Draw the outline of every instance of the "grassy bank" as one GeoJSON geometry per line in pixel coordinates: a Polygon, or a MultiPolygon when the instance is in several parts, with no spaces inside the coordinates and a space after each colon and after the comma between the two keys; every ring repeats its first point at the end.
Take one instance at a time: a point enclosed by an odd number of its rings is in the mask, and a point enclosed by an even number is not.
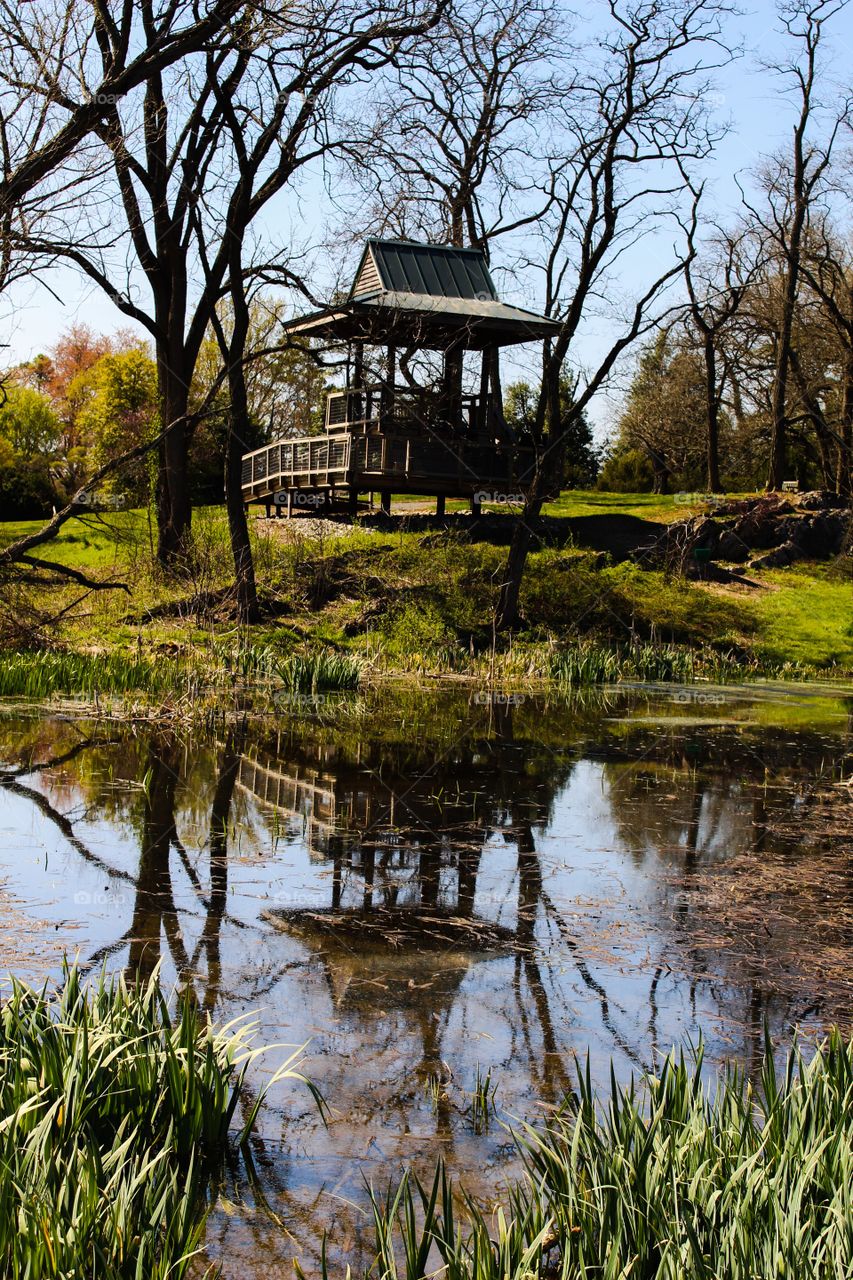
{"type": "Polygon", "coordinates": [[[442,1267],[451,1280],[528,1280],[533,1277],[681,1280],[771,1280],[844,1280],[853,1266],[853,1048],[834,1035],[807,1065],[796,1050],[778,1073],[768,1044],[761,1081],[755,1090],[734,1068],[726,1071],[711,1094],[703,1086],[700,1061],[671,1055],[658,1076],[626,1089],[612,1083],[609,1097],[598,1101],[587,1075],[580,1071],[577,1091],[546,1128],[519,1135],[526,1173],[489,1211],[452,1187],[443,1167],[427,1187],[407,1178],[374,1205],[377,1263],[372,1274],[386,1280],[418,1280],[442,1267]]]}
{"type": "Polygon", "coordinates": [[[245,1107],[243,1128],[229,1139],[250,1053],[246,1027],[223,1032],[204,1024],[191,1004],[183,1001],[174,1014],[155,976],[143,987],[127,987],[120,978],[85,988],[71,970],[56,996],[16,984],[0,1018],[0,1266],[3,1277],[98,1277],[108,1280],[137,1276],[152,1280],[185,1276],[203,1235],[210,1178],[219,1169],[230,1140],[239,1147],[252,1127],[262,1098],[245,1107]]]}
{"type": "MultiPolygon", "coordinates": [[[[91,674],[57,666],[53,677],[40,670],[29,684],[21,664],[0,677],[0,691],[7,693],[84,692],[91,686],[121,692],[134,688],[155,693],[177,681],[179,688],[227,687],[263,655],[263,674],[310,689],[314,676],[298,664],[329,662],[329,687],[353,687],[362,676],[401,673],[451,674],[507,682],[556,679],[574,685],[595,680],[725,678],[741,675],[846,675],[853,670],[853,627],[850,620],[850,562],[812,563],[750,574],[755,588],[689,582],[579,546],[539,547],[530,555],[521,598],[522,625],[512,637],[495,635],[492,625],[507,547],[471,537],[471,528],[417,531],[402,523],[388,530],[310,525],[314,536],[306,538],[302,521],[251,522],[265,622],[247,629],[237,628],[228,598],[229,552],[223,512],[209,508],[195,513],[195,561],[180,579],[164,580],[152,565],[147,515],[138,511],[85,516],[68,524],[50,552],[57,560],[127,581],[131,592],[92,593],[80,607],[43,631],[38,644],[79,654],[116,656],[116,665],[91,674]],[[335,662],[343,663],[338,677],[330,673],[335,662]]],[[[553,505],[560,515],[637,514],[657,520],[682,517],[690,507],[651,495],[570,494],[553,505]]],[[[80,594],[76,587],[29,587],[31,603],[43,613],[58,612],[80,594]]],[[[0,526],[0,541],[27,531],[21,524],[0,526]]]]}

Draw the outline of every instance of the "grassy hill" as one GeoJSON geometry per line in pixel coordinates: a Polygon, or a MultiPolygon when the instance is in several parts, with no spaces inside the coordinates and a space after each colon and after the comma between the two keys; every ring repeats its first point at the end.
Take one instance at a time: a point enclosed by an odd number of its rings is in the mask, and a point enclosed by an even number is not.
{"type": "MultiPolygon", "coordinates": [[[[383,669],[480,674],[494,644],[508,679],[542,674],[553,649],[579,643],[621,648],[638,644],[685,646],[699,653],[730,654],[742,668],[771,671],[790,663],[836,674],[853,671],[853,612],[851,608],[851,561],[802,562],[788,569],[749,572],[755,587],[688,582],[609,555],[584,544],[586,527],[601,531],[625,516],[663,523],[693,511],[683,500],[652,495],[571,491],[547,507],[546,514],[578,520],[579,537],[560,547],[541,547],[530,555],[521,601],[524,624],[512,641],[492,637],[492,620],[507,547],[488,540],[469,541],[472,525],[460,513],[448,529],[408,527],[405,518],[378,529],[306,520],[250,521],[266,620],[242,638],[287,652],[316,645],[354,653],[383,669]]],[[[224,510],[210,507],[194,513],[195,561],[180,580],[164,581],[153,562],[153,533],[147,512],[90,513],[68,522],[50,548],[50,558],[128,583],[129,590],[92,593],[50,631],[49,643],[80,650],[195,651],[237,634],[227,599],[230,559],[224,510]]],[[[56,612],[82,594],[79,587],[31,587],[30,600],[44,612],[56,612]]],[[[0,544],[7,543],[39,523],[0,523],[0,544]]]]}

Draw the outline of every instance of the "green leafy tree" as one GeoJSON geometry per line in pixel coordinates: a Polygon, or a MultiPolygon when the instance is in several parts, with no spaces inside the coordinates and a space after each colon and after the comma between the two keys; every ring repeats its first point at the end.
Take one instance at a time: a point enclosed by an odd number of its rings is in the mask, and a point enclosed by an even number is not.
{"type": "MultiPolygon", "coordinates": [[[[82,399],[82,406],[78,411],[77,421],[86,450],[88,471],[95,471],[113,458],[156,435],[158,419],[156,365],[141,345],[126,351],[106,354],[76,379],[69,390],[82,399]]],[[[148,465],[141,460],[117,482],[133,501],[146,501],[150,495],[148,465]]]]}
{"type": "MultiPolygon", "coordinates": [[[[565,372],[560,376],[559,395],[563,457],[561,483],[564,488],[588,488],[595,484],[600,468],[600,457],[594,443],[592,430],[585,412],[576,410],[574,397],[575,383],[570,374],[565,372]]],[[[540,390],[524,381],[509,385],[504,395],[504,415],[508,424],[518,437],[532,436],[540,390]]]]}
{"type": "Polygon", "coordinates": [[[0,434],[10,447],[13,453],[26,462],[38,459],[47,463],[52,459],[60,439],[59,422],[48,398],[33,388],[25,386],[10,386],[6,393],[6,401],[0,408],[0,434]]]}
{"type": "Polygon", "coordinates": [[[47,399],[31,387],[11,385],[7,389],[5,402],[0,409],[0,520],[40,518],[49,515],[56,498],[51,472],[51,465],[59,437],[59,425],[47,399]]]}

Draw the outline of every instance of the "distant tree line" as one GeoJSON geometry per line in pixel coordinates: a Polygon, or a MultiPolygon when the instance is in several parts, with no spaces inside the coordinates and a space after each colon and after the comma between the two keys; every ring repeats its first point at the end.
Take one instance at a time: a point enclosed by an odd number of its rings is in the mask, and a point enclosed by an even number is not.
{"type": "MultiPolygon", "coordinates": [[[[148,343],[125,328],[108,335],[95,335],[86,325],[71,325],[50,350],[6,371],[0,413],[0,498],[4,519],[31,519],[46,516],[84,490],[88,477],[117,456],[156,438],[161,424],[156,365],[148,343]]],[[[301,435],[320,430],[325,381],[323,373],[306,348],[294,347],[271,352],[253,362],[248,384],[250,443],[260,444],[271,433],[301,435]]],[[[189,401],[209,404],[194,432],[190,450],[190,494],[193,506],[222,503],[228,410],[226,393],[220,384],[221,356],[211,335],[202,346],[189,401]]],[[[143,456],[99,485],[99,499],[107,505],[137,507],[153,503],[157,479],[156,458],[143,456]]],[[[258,310],[258,325],[269,326],[269,318],[258,310]]]]}

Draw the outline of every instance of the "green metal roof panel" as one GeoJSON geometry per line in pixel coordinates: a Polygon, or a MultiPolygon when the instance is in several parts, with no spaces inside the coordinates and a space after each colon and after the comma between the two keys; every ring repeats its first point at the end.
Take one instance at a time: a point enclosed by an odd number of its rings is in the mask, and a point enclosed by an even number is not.
{"type": "Polygon", "coordinates": [[[483,301],[497,301],[498,297],[481,250],[403,241],[370,239],[368,245],[386,290],[394,292],[483,301]]]}

